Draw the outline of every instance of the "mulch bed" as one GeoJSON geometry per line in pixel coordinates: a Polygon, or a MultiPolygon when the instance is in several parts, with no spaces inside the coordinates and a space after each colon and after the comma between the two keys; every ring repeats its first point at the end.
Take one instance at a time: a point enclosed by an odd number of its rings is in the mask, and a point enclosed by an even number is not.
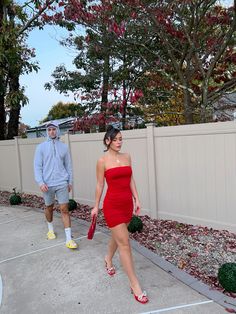
{"type": "MultiPolygon", "coordinates": [[[[186,272],[200,280],[212,288],[224,293],[229,296],[236,298],[236,293],[230,293],[225,291],[220,285],[217,279],[218,270],[221,265],[227,262],[236,262],[236,234],[225,230],[221,231],[206,227],[182,223],[176,221],[159,219],[152,219],[146,215],[141,217],[144,226],[142,232],[138,233],[130,234],[130,238],[135,240],[144,246],[186,272]]],[[[44,208],[43,198],[35,195],[21,194],[22,200],[22,206],[37,208],[44,208]]],[[[91,222],[90,216],[91,208],[86,205],[78,204],[78,208],[71,212],[71,216],[91,222]]],[[[9,200],[10,192],[0,191],[0,204],[5,205],[10,205],[9,200]]],[[[107,227],[101,210],[97,219],[98,226],[107,227]]]]}

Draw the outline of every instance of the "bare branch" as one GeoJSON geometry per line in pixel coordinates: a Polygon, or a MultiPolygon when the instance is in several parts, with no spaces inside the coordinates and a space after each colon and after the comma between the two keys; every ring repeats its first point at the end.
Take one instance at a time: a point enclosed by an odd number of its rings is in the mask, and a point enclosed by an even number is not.
{"type": "Polygon", "coordinates": [[[235,87],[236,89],[236,78],[234,78],[232,79],[224,84],[224,85],[217,90],[210,93],[209,92],[208,99],[208,100],[212,102],[219,98],[222,94],[235,87]]]}
{"type": "Polygon", "coordinates": [[[37,14],[35,14],[32,18],[28,20],[26,24],[18,31],[18,35],[21,35],[24,31],[30,27],[35,20],[37,20],[40,15],[48,9],[46,8],[54,2],[54,0],[52,0],[50,1],[42,7],[43,8],[39,10],[37,14]]]}
{"type": "Polygon", "coordinates": [[[219,48],[215,56],[211,62],[209,68],[207,72],[207,80],[209,80],[209,79],[212,74],[214,68],[218,61],[225,51],[226,48],[233,35],[236,30],[236,0],[234,0],[234,16],[233,20],[232,25],[225,37],[224,41],[219,48]]]}

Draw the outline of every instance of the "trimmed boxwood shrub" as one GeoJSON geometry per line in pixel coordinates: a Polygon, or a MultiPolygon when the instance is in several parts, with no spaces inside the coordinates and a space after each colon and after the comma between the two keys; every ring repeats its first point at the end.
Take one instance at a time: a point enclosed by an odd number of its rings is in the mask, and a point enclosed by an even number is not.
{"type": "Polygon", "coordinates": [[[68,208],[69,211],[72,211],[76,209],[77,207],[77,202],[75,200],[71,199],[69,199],[68,208]]]}
{"type": "Polygon", "coordinates": [[[236,292],[236,263],[224,263],[219,269],[218,274],[218,278],[219,282],[226,291],[231,292],[236,292]]]}
{"type": "Polygon", "coordinates": [[[137,232],[135,231],[141,232],[141,231],[143,227],[143,223],[141,219],[139,219],[141,218],[137,216],[133,216],[128,226],[128,231],[132,233],[137,232]]]}
{"type": "Polygon", "coordinates": [[[16,190],[17,189],[13,188],[14,193],[11,195],[10,196],[9,201],[11,205],[17,205],[22,203],[21,197],[17,192],[16,194],[16,190]]]}

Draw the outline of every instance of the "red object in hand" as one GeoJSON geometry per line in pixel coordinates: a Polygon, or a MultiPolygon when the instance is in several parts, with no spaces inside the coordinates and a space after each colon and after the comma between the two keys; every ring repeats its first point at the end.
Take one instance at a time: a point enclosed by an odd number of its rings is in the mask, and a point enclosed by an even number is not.
{"type": "Polygon", "coordinates": [[[95,232],[96,226],[96,220],[97,218],[95,214],[92,219],[92,221],[88,231],[87,238],[90,240],[92,240],[95,232]]]}

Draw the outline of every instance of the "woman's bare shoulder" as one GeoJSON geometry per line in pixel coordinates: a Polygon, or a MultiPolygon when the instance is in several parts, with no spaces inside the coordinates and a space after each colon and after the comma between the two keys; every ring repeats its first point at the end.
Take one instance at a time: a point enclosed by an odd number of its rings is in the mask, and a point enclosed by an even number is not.
{"type": "Polygon", "coordinates": [[[129,153],[121,153],[123,158],[125,158],[123,159],[130,163],[131,162],[131,158],[129,153]]]}
{"type": "Polygon", "coordinates": [[[105,156],[101,156],[97,161],[97,165],[100,166],[104,167],[105,163],[105,156]]]}
{"type": "Polygon", "coordinates": [[[130,154],[125,152],[126,153],[120,153],[126,158],[130,158],[130,154]]]}

